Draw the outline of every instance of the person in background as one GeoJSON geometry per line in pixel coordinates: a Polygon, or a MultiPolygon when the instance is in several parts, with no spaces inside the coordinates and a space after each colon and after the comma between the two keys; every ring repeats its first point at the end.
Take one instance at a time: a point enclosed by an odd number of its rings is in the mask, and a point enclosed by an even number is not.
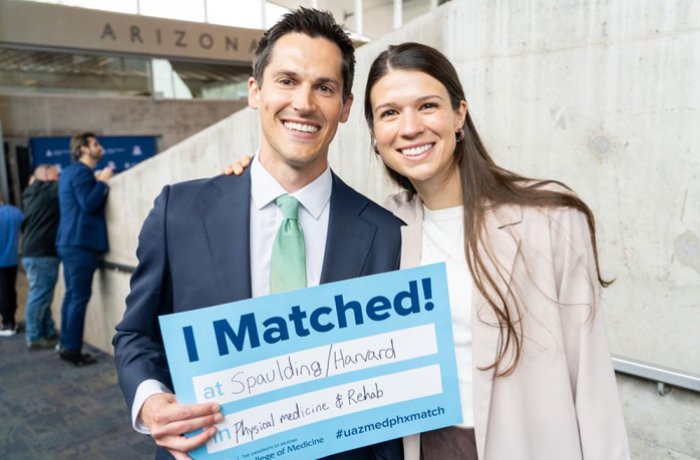
{"type": "Polygon", "coordinates": [[[74,136],[71,141],[71,155],[73,163],[64,169],[59,180],[59,195],[60,219],[56,239],[56,250],[63,264],[65,291],[61,312],[60,344],[59,353],[60,358],[77,366],[89,365],[97,361],[92,355],[82,352],[84,323],[87,305],[91,295],[92,279],[97,266],[99,256],[108,250],[107,232],[104,211],[107,196],[109,189],[108,182],[113,173],[110,167],[94,173],[97,163],[103,158],[104,152],[94,133],[86,132],[74,136]]]}
{"type": "Polygon", "coordinates": [[[2,323],[0,327],[0,336],[7,337],[15,335],[17,331],[17,324],[15,320],[17,305],[16,283],[18,264],[18,242],[23,214],[17,207],[7,204],[0,197],[0,316],[2,316],[2,323]]]}
{"type": "Polygon", "coordinates": [[[58,196],[58,170],[54,165],[41,164],[36,167],[29,185],[22,194],[25,216],[22,225],[22,262],[29,286],[26,308],[26,342],[29,350],[51,349],[56,345],[58,336],[51,313],[51,308],[60,260],[56,252],[55,241],[60,218],[58,196]]]}

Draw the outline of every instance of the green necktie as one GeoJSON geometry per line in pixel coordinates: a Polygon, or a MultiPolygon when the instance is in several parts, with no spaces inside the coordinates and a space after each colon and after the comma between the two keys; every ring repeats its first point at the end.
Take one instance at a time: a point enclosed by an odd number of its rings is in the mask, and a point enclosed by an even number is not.
{"type": "Polygon", "coordinates": [[[298,220],[298,214],[299,202],[293,197],[289,195],[283,195],[277,198],[276,203],[283,215],[283,220],[277,232],[273,245],[270,269],[270,292],[274,293],[306,287],[306,274],[305,251],[303,232],[298,220]]]}

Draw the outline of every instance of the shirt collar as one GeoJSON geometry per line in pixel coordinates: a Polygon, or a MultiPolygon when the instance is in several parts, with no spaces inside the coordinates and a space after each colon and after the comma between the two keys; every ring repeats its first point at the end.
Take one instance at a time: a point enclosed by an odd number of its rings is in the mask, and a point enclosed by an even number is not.
{"type": "MultiPolygon", "coordinates": [[[[282,195],[288,193],[279,183],[265,168],[260,162],[258,153],[253,158],[250,171],[251,177],[251,194],[254,205],[256,209],[261,210],[282,195]]],[[[318,219],[330,199],[332,188],[332,174],[328,166],[321,175],[313,181],[301,189],[290,195],[296,198],[305,209],[312,215],[314,219],[318,219]]]]}

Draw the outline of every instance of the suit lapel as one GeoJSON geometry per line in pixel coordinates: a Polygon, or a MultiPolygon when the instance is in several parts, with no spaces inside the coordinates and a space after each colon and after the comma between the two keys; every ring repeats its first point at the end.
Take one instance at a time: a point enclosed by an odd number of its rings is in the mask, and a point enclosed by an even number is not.
{"type": "Polygon", "coordinates": [[[368,201],[341,181],[337,176],[333,173],[333,184],[330,202],[330,208],[327,238],[321,278],[321,283],[326,283],[348,279],[362,275],[362,270],[377,228],[374,224],[363,219],[360,214],[367,205],[368,201]]]}
{"type": "Polygon", "coordinates": [[[230,301],[251,298],[250,253],[250,211],[251,191],[250,168],[247,168],[242,176],[222,176],[214,180],[201,196],[200,203],[202,209],[203,221],[211,257],[216,271],[217,285],[222,301],[230,301]]]}

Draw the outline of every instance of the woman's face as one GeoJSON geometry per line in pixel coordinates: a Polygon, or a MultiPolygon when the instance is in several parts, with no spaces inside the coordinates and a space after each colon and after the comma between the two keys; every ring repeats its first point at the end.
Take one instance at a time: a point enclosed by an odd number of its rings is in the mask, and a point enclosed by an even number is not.
{"type": "Polygon", "coordinates": [[[371,90],[370,96],[374,121],[373,128],[377,148],[384,163],[400,174],[407,177],[417,189],[440,189],[440,185],[446,183],[449,178],[456,142],[456,133],[463,125],[467,109],[466,101],[462,101],[457,110],[452,108],[449,95],[444,85],[428,74],[419,71],[391,70],[376,83],[371,90]]]}

